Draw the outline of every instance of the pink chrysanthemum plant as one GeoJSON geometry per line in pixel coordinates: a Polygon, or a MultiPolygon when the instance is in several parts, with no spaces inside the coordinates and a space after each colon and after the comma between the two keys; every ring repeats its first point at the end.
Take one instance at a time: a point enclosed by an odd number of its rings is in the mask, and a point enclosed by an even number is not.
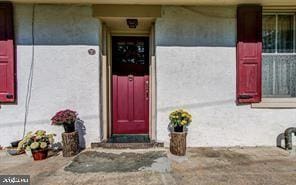
{"type": "Polygon", "coordinates": [[[74,132],[75,130],[75,126],[74,126],[77,119],[78,114],[75,111],[67,109],[57,112],[51,119],[51,124],[54,125],[63,125],[65,129],[65,132],[69,133],[70,132],[74,132]]]}

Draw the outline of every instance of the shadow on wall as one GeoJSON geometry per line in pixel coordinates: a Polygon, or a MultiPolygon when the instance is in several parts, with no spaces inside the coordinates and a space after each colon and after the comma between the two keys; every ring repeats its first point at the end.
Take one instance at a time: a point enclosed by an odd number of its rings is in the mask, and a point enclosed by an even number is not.
{"type": "Polygon", "coordinates": [[[84,121],[80,119],[79,119],[75,122],[75,126],[77,133],[78,131],[79,139],[79,146],[81,149],[85,149],[86,145],[85,137],[86,133],[86,128],[84,124],[84,121]]]}
{"type": "Polygon", "coordinates": [[[98,35],[99,27],[99,22],[96,18],[92,17],[92,7],[88,5],[31,5],[17,4],[14,8],[15,8],[15,29],[16,41],[17,45],[33,45],[33,41],[35,45],[92,45],[97,46],[99,41],[98,35]],[[31,38],[34,36],[34,39],[31,38]]]}
{"type": "Polygon", "coordinates": [[[201,6],[203,7],[193,6],[163,6],[162,11],[162,17],[157,19],[156,24],[156,46],[186,46],[190,47],[194,46],[215,47],[235,47],[236,43],[236,7],[232,6],[222,7],[209,7],[201,6]]]}
{"type": "Polygon", "coordinates": [[[204,102],[189,104],[185,104],[176,106],[172,106],[160,108],[159,107],[158,111],[163,112],[170,111],[175,109],[179,109],[180,107],[188,109],[192,109],[193,108],[197,109],[209,107],[218,106],[222,106],[227,104],[231,104],[235,101],[233,99],[229,99],[227,100],[223,100],[208,102],[204,102]]]}

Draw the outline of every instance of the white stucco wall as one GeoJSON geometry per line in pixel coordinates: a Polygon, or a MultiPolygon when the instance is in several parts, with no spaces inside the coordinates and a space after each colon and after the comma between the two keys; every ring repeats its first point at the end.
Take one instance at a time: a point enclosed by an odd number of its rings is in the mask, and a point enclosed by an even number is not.
{"type": "Polygon", "coordinates": [[[252,109],[250,105],[238,106],[235,103],[236,81],[236,52],[235,48],[236,36],[236,7],[183,7],[165,6],[162,10],[162,17],[156,20],[156,45],[157,85],[157,139],[168,144],[169,138],[167,129],[168,121],[168,116],[171,111],[178,108],[184,108],[190,111],[193,116],[193,121],[189,128],[188,141],[188,146],[255,146],[259,145],[276,146],[276,137],[287,128],[292,126],[296,126],[296,110],[292,109],[252,109]]]}
{"type": "MultiPolygon", "coordinates": [[[[99,99],[99,38],[99,24],[98,20],[92,17],[92,10],[91,6],[68,5],[36,5],[35,10],[35,47],[33,80],[27,126],[26,131],[42,129],[56,133],[58,141],[64,128],[50,125],[50,118],[59,110],[69,108],[77,111],[86,128],[86,135],[84,135],[86,145],[98,141],[100,136],[99,99]],[[96,50],[96,55],[89,55],[88,49],[92,49],[96,50]]],[[[1,132],[0,141],[0,145],[4,146],[8,146],[10,142],[21,138],[24,124],[26,94],[27,94],[27,85],[29,76],[32,57],[32,5],[15,4],[15,30],[17,50],[17,83],[18,100],[17,104],[11,105],[1,105],[0,114],[0,128],[1,132]]]]}
{"type": "MultiPolygon", "coordinates": [[[[263,145],[274,146],[276,142],[276,137],[287,128],[296,125],[296,110],[290,109],[252,109],[249,105],[239,106],[235,105],[236,61],[235,47],[236,35],[236,7],[188,7],[162,6],[162,17],[157,19],[155,28],[156,34],[157,123],[157,141],[163,141],[167,145],[169,141],[167,126],[169,112],[178,108],[185,108],[193,114],[193,123],[189,126],[188,146],[250,146],[263,145]]],[[[63,128],[50,125],[50,119],[57,110],[68,108],[76,110],[83,121],[86,128],[85,141],[87,147],[92,142],[100,141],[100,104],[99,43],[99,35],[100,25],[97,19],[93,18],[91,6],[75,5],[37,5],[35,9],[35,37],[34,70],[30,104],[26,131],[43,129],[57,133],[58,141],[63,128]],[[96,55],[89,55],[88,49],[96,49],[96,55]]],[[[0,114],[0,145],[7,146],[10,142],[21,138],[24,124],[26,93],[32,58],[32,5],[15,4],[15,27],[17,50],[17,81],[18,103],[11,105],[1,105],[0,114]]]]}

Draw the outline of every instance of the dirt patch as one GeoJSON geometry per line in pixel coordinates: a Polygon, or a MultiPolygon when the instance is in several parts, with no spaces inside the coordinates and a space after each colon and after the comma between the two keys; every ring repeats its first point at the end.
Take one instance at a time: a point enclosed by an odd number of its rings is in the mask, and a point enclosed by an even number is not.
{"type": "Polygon", "coordinates": [[[146,167],[151,167],[153,163],[155,163],[158,159],[166,157],[166,153],[162,151],[156,151],[144,153],[119,153],[121,154],[108,153],[92,151],[88,151],[82,153],[73,159],[72,163],[66,167],[65,166],[65,171],[69,171],[78,173],[97,172],[133,172],[138,171],[146,167]]]}
{"type": "Polygon", "coordinates": [[[249,155],[244,154],[236,152],[231,150],[225,149],[219,149],[219,150],[211,148],[200,148],[191,151],[192,153],[190,156],[194,158],[198,158],[196,157],[203,158],[212,158],[212,159],[228,161],[231,163],[234,163],[244,165],[244,164],[246,165],[250,163],[251,159],[249,155]]]}

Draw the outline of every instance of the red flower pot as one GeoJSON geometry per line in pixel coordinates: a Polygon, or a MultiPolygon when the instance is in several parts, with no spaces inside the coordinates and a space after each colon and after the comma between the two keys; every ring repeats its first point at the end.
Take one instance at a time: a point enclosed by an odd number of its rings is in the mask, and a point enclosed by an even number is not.
{"type": "Polygon", "coordinates": [[[32,150],[32,155],[35,161],[38,160],[43,160],[47,158],[48,154],[48,150],[47,149],[45,150],[32,150]]]}

